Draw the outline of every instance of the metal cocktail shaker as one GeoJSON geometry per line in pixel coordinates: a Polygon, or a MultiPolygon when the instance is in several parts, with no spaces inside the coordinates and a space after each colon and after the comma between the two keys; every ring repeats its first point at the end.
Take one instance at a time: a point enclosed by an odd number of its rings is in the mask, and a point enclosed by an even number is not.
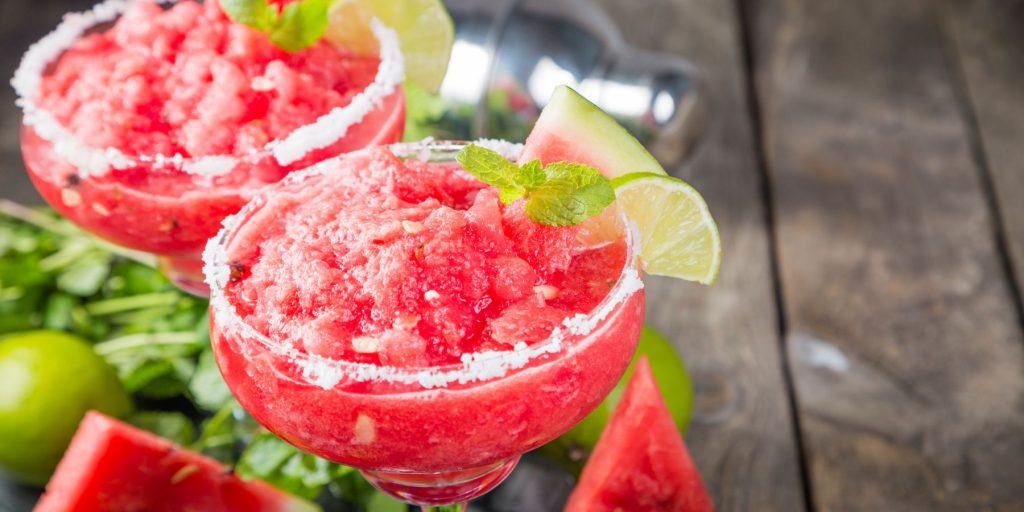
{"type": "Polygon", "coordinates": [[[451,136],[462,138],[491,137],[522,141],[529,132],[541,109],[557,85],[568,84],[619,120],[665,164],[675,164],[691,152],[703,127],[706,115],[695,68],[681,57],[637,50],[625,44],[615,24],[601,9],[588,0],[445,0],[457,27],[451,61],[440,93],[448,107],[445,125],[451,136]]]}

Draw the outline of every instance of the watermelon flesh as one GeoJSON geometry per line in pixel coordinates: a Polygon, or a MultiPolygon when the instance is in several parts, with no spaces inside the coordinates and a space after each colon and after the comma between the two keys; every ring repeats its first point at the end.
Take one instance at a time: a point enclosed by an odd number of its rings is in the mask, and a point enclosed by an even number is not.
{"type": "Polygon", "coordinates": [[[689,455],[680,433],[661,395],[648,360],[645,356],[639,359],[622,400],[615,410],[580,477],[578,484],[568,501],[565,512],[714,512],[713,504],[689,455]]]}
{"type": "Polygon", "coordinates": [[[561,85],[557,88],[542,112],[526,141],[518,163],[522,164],[534,160],[539,160],[544,164],[561,161],[585,164],[597,169],[610,178],[637,172],[666,173],[656,159],[624,128],[609,115],[568,86],[561,85]]]}
{"type": "Polygon", "coordinates": [[[84,418],[34,512],[221,512],[236,511],[259,512],[317,512],[319,507],[258,481],[244,481],[234,475],[231,469],[201,454],[180,448],[169,441],[91,410],[84,418]]]}

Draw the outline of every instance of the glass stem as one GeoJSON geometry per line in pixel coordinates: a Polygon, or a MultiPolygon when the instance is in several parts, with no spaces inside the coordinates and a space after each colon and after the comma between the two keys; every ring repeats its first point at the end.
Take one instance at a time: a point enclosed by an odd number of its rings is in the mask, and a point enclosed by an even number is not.
{"type": "Polygon", "coordinates": [[[460,503],[458,504],[445,505],[435,506],[423,506],[422,509],[423,512],[466,512],[467,503],[460,503]]]}

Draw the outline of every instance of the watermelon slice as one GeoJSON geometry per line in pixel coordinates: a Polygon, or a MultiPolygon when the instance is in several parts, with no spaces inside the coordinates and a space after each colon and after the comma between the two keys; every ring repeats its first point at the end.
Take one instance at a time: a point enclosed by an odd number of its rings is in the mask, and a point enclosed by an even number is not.
{"type": "Polygon", "coordinates": [[[181,448],[166,440],[91,410],[86,414],[36,508],[35,512],[219,512],[238,511],[261,512],[316,512],[320,507],[258,481],[244,481],[234,475],[229,468],[200,454],[181,448]]]}
{"type": "Polygon", "coordinates": [[[526,141],[519,163],[523,164],[536,159],[545,164],[560,161],[566,161],[585,164],[597,169],[610,178],[637,172],[666,173],[656,159],[631,135],[609,115],[569,87],[564,85],[558,87],[545,107],[526,141]]]}
{"type": "Polygon", "coordinates": [[[683,442],[682,437],[660,393],[648,360],[645,355],[639,359],[624,396],[600,438],[565,508],[565,512],[712,512],[713,505],[683,442]]]}

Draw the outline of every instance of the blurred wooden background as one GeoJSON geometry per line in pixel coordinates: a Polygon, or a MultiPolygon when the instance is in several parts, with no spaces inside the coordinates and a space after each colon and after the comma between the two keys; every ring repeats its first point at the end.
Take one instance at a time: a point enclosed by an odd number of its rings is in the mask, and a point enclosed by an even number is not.
{"type": "MultiPolygon", "coordinates": [[[[698,413],[686,439],[721,511],[925,511],[1024,510],[1024,339],[1021,298],[1024,275],[1024,0],[600,0],[634,46],[677,53],[692,59],[704,73],[713,121],[694,159],[674,173],[702,190],[720,224],[725,253],[722,276],[711,290],[657,279],[649,286],[649,322],[673,338],[696,375],[698,413]]],[[[63,12],[88,6],[92,1],[4,0],[0,4],[0,76],[10,76],[26,46],[54,26],[63,12]]],[[[0,195],[25,202],[39,201],[25,177],[17,144],[18,115],[10,88],[0,90],[0,195]]]]}

